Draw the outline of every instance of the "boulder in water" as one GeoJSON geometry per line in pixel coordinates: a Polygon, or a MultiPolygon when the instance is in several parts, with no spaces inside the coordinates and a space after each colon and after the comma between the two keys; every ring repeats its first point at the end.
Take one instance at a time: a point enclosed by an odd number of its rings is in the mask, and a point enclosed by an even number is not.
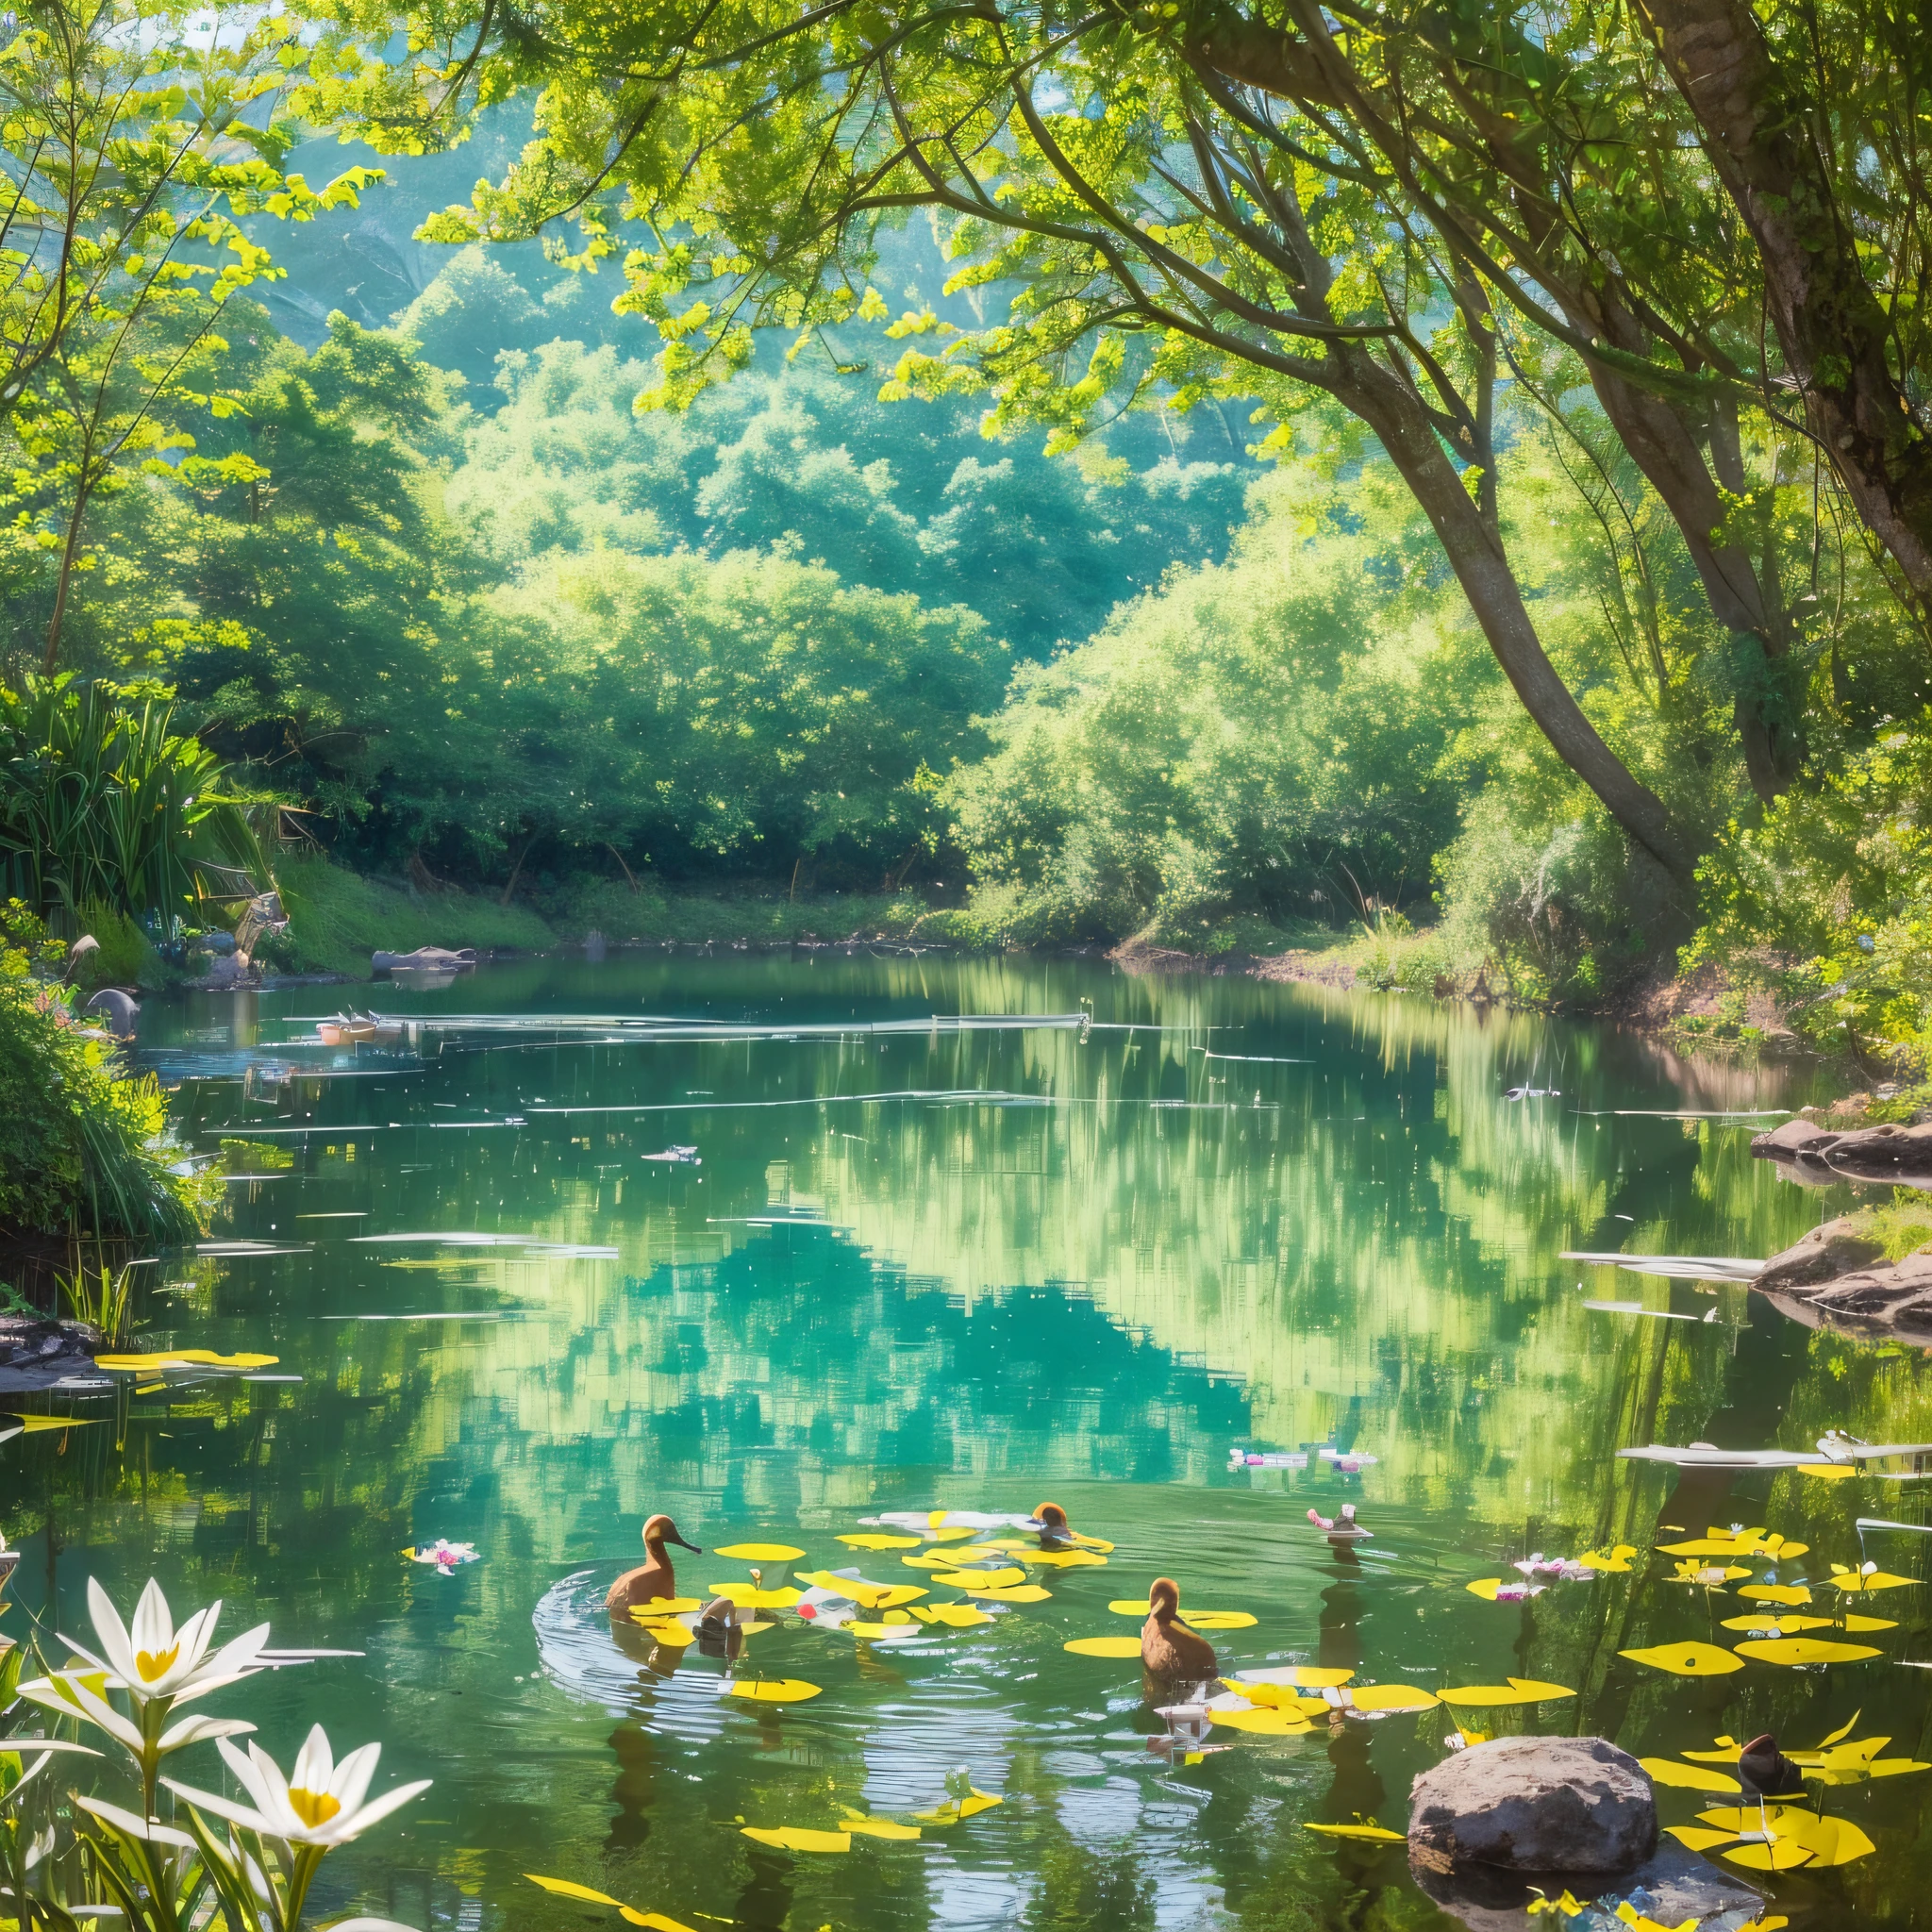
{"type": "Polygon", "coordinates": [[[1497,1740],[1460,1752],[1419,1775],[1412,1788],[1408,1842],[1413,1864],[1444,1874],[1471,1864],[1514,1872],[1593,1876],[1632,1871],[1654,1856],[1659,1836],[1652,1783],[1634,1758],[1605,1740],[1523,1737],[1497,1740]]]}

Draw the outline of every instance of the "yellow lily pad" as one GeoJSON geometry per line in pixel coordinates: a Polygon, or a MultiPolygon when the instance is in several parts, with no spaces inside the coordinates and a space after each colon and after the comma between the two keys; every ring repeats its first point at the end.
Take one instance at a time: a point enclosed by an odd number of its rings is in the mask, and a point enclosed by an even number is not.
{"type": "Polygon", "coordinates": [[[15,1423],[26,1433],[60,1431],[73,1427],[90,1425],[108,1419],[104,1417],[91,1417],[87,1418],[36,1414],[0,1416],[0,1423],[15,1423]]]}
{"type": "Polygon", "coordinates": [[[1024,1572],[1016,1566],[985,1571],[950,1571],[936,1573],[934,1583],[959,1589],[980,1588],[993,1590],[1008,1588],[1024,1582],[1024,1572]]]}
{"type": "Polygon", "coordinates": [[[967,1584],[959,1586],[965,1593],[976,1597],[1011,1604],[1029,1604],[1051,1600],[1051,1593],[1040,1586],[1027,1584],[999,1587],[967,1584]]]}
{"type": "Polygon", "coordinates": [[[620,1916],[631,1924],[647,1928],[649,1932],[694,1932],[692,1928],[663,1914],[653,1912],[641,1912],[629,1906],[620,1906],[620,1916]]]}
{"type": "Polygon", "coordinates": [[[1840,1621],[1842,1628],[1851,1633],[1866,1633],[1897,1628],[1897,1621],[1853,1614],[1844,1614],[1840,1621]]]}
{"type": "Polygon", "coordinates": [[[1635,1546],[1618,1544],[1607,1550],[1586,1551],[1576,1559],[1582,1566],[1602,1574],[1623,1574],[1630,1571],[1631,1559],[1640,1553],[1635,1546]]]}
{"type": "Polygon", "coordinates": [[[1150,1604],[1145,1597],[1135,1599],[1120,1599],[1109,1601],[1108,1609],[1117,1614],[1144,1618],[1151,1613],[1150,1604]]]}
{"type": "Polygon", "coordinates": [[[1378,1712],[1420,1710],[1436,1707],[1439,1701],[1435,1695],[1418,1687],[1399,1684],[1354,1686],[1342,1693],[1347,1703],[1357,1710],[1378,1712]]]}
{"type": "Polygon", "coordinates": [[[1441,1702],[1454,1706],[1488,1706],[1500,1707],[1537,1703],[1575,1696],[1574,1690],[1546,1682],[1509,1678],[1504,1686],[1484,1686],[1444,1690],[1436,1693],[1441,1702]]]}
{"type": "Polygon", "coordinates": [[[1309,1716],[1297,1709],[1248,1706],[1213,1708],[1208,1711],[1212,1724],[1252,1734],[1284,1736],[1307,1734],[1313,1727],[1309,1716]]]}
{"type": "Polygon", "coordinates": [[[1468,1591],[1487,1601],[1496,1602],[1499,1591],[1504,1587],[1506,1579],[1499,1577],[1490,1577],[1470,1582],[1465,1587],[1468,1591]]]}
{"type": "Polygon", "coordinates": [[[1281,1686],[1302,1689],[1337,1688],[1349,1682],[1356,1674],[1353,1670],[1340,1667],[1293,1666],[1271,1672],[1265,1680],[1238,1677],[1222,1679],[1226,1687],[1257,1702],[1264,1701],[1259,1693],[1273,1690],[1281,1686]]]}
{"type": "MultiPolygon", "coordinates": [[[[1805,1807],[1766,1807],[1773,1845],[1747,1845],[1722,1855],[1729,1861],[1755,1870],[1787,1870],[1802,1865],[1813,1868],[1844,1864],[1870,1854],[1876,1847],[1859,1827],[1844,1818],[1817,1816],[1805,1807]],[[1788,1850],[1800,1856],[1783,1857],[1788,1850]]],[[[1758,1813],[1748,1807],[1734,1810],[1699,1813],[1700,1822],[1722,1827],[1729,1824],[1738,1835],[1758,1831],[1758,1813]]]]}
{"type": "Polygon", "coordinates": [[[1405,1834],[1383,1827],[1372,1820],[1366,1822],[1358,1821],[1351,1824],[1332,1824],[1304,1823],[1303,1829],[1325,1836],[1346,1840],[1381,1842],[1405,1842],[1405,1834]]]}
{"type": "Polygon", "coordinates": [[[965,1799],[947,1802],[927,1812],[914,1813],[922,1824],[951,1824],[978,1814],[1005,1802],[1001,1796],[985,1793],[974,1789],[965,1799]]]}
{"type": "Polygon", "coordinates": [[[278,1364],[279,1357],[272,1355],[251,1354],[222,1355],[200,1349],[187,1349],[143,1354],[104,1354],[94,1357],[94,1366],[107,1370],[142,1374],[175,1367],[208,1366],[244,1369],[256,1369],[278,1364]]]}
{"type": "Polygon", "coordinates": [[[1730,1556],[1747,1552],[1749,1546],[1728,1537],[1713,1536],[1657,1546],[1661,1553],[1682,1557],[1719,1556],[1730,1556]]]}
{"type": "Polygon", "coordinates": [[[578,1900],[621,1908],[623,1902],[606,1893],[572,1881],[530,1874],[523,1874],[527,1880],[555,1894],[578,1900]]]}
{"type": "Polygon", "coordinates": [[[1083,1549],[1055,1550],[1024,1547],[1004,1552],[1019,1562],[1039,1567],[1069,1568],[1077,1567],[1105,1567],[1108,1561],[1106,1556],[1083,1549]]]}
{"type": "Polygon", "coordinates": [[[1738,1833],[1695,1825],[1674,1825],[1663,1827],[1664,1835],[1670,1836],[1690,1850],[1700,1852],[1711,1850],[1721,1845],[1735,1842],[1738,1833]]]}
{"type": "Polygon", "coordinates": [[[1685,1750],[1682,1755],[1692,1761],[1724,1764],[1735,1764],[1740,1758],[1742,1746],[1734,1739],[1726,1735],[1719,1738],[1716,1741],[1719,1748],[1707,1752],[1685,1750]]]}
{"type": "Polygon", "coordinates": [[[985,1611],[968,1604],[949,1604],[928,1607],[924,1606],[914,1607],[908,1613],[923,1623],[942,1624],[952,1627],[969,1627],[989,1624],[995,1620],[985,1611]]]}
{"type": "Polygon", "coordinates": [[[1807,1586],[1793,1585],[1752,1584],[1740,1589],[1736,1593],[1740,1599],[1768,1602],[1795,1607],[1807,1605],[1813,1601],[1811,1591],[1807,1586]]]}
{"type": "Polygon", "coordinates": [[[684,1648],[695,1641],[695,1633],[683,1623],[672,1620],[646,1623],[640,1619],[641,1625],[658,1643],[675,1648],[684,1648]]]}
{"type": "Polygon", "coordinates": [[[858,1532],[840,1535],[836,1540],[851,1547],[872,1551],[918,1548],[921,1542],[921,1538],[872,1532],[858,1532]]]}
{"type": "Polygon", "coordinates": [[[843,1827],[849,1834],[896,1841],[914,1840],[921,1838],[922,1832],[918,1826],[873,1817],[848,1817],[843,1827]]]}
{"type": "Polygon", "coordinates": [[[1807,1630],[1835,1627],[1834,1621],[1828,1618],[1786,1613],[1773,1617],[1759,1612],[1723,1620],[1723,1627],[1732,1630],[1774,1632],[1777,1637],[1793,1636],[1807,1630]]]}
{"type": "Polygon", "coordinates": [[[843,1626],[851,1635],[871,1641],[883,1641],[917,1633],[921,1627],[904,1611],[890,1614],[882,1621],[851,1621],[843,1626]]]}
{"type": "Polygon", "coordinates": [[[762,1608],[793,1608],[801,1599],[801,1592],[794,1588],[767,1590],[746,1583],[724,1583],[707,1586],[714,1596],[723,1598],[736,1607],[762,1608]]]}
{"type": "Polygon", "coordinates": [[[791,1561],[804,1557],[805,1551],[790,1545],[779,1543],[748,1542],[717,1548],[712,1554],[730,1559],[755,1563],[791,1561]]]}
{"type": "Polygon", "coordinates": [[[1732,1652],[1710,1644],[1691,1641],[1646,1648],[1619,1651],[1619,1655],[1654,1669],[1683,1676],[1707,1676],[1726,1674],[1743,1669],[1743,1660],[1732,1652]]]}
{"type": "Polygon", "coordinates": [[[766,1845],[789,1851],[823,1854],[842,1854],[850,1851],[850,1838],[848,1832],[789,1826],[773,1828],[742,1826],[741,1835],[766,1845]]]}
{"type": "Polygon", "coordinates": [[[1693,1559],[1685,1559],[1677,1564],[1674,1574],[1664,1580],[1669,1582],[1708,1589],[1717,1589],[1727,1582],[1750,1576],[1752,1573],[1746,1567],[1702,1564],[1693,1559]]]}
{"type": "Polygon", "coordinates": [[[1813,1478],[1834,1481],[1851,1479],[1858,1475],[1859,1472],[1856,1465],[1836,1463],[1807,1463],[1797,1465],[1798,1473],[1813,1478]]]}
{"type": "Polygon", "coordinates": [[[1253,1627],[1258,1620],[1251,1613],[1236,1610],[1183,1610],[1179,1614],[1179,1621],[1189,1627],[1198,1631],[1222,1631],[1253,1627]]]}
{"type": "Polygon", "coordinates": [[[1860,1593],[1908,1586],[1916,1580],[1878,1571],[1869,1572],[1854,1571],[1833,1564],[1830,1584],[1844,1593],[1860,1593]]]}
{"type": "Polygon", "coordinates": [[[725,1686],[725,1694],[750,1701],[786,1704],[802,1702],[822,1694],[823,1687],[794,1679],[737,1680],[725,1686]]]}
{"type": "Polygon", "coordinates": [[[799,1574],[797,1581],[835,1592],[868,1609],[884,1609],[917,1601],[928,1593],[922,1586],[880,1584],[869,1579],[839,1576],[826,1570],[799,1574]]]}
{"type": "Polygon", "coordinates": [[[1720,1772],[1698,1770],[1692,1766],[1659,1757],[1645,1757],[1638,1760],[1655,1784],[1709,1792],[1741,1792],[1741,1786],[1737,1779],[1720,1772]]]}
{"type": "Polygon", "coordinates": [[[680,1614],[699,1611],[703,1607],[703,1601],[694,1597],[654,1598],[631,1607],[630,1614],[640,1622],[657,1621],[680,1614]]]}
{"type": "Polygon", "coordinates": [[[927,1528],[926,1537],[928,1541],[954,1542],[977,1537],[982,1533],[970,1525],[941,1525],[927,1528]]]}
{"type": "Polygon", "coordinates": [[[1788,1638],[1743,1642],[1736,1647],[1739,1655],[1761,1661],[1793,1667],[1810,1664],[1857,1661],[1882,1655],[1879,1650],[1871,1646],[1827,1641],[1806,1638],[1788,1638]]]}
{"type": "Polygon", "coordinates": [[[1138,1657],[1141,1644],[1137,1637],[1102,1636],[1071,1641],[1063,1644],[1063,1649],[1069,1653],[1081,1656],[1112,1658],[1138,1657]]]}
{"type": "Polygon", "coordinates": [[[958,1568],[961,1563],[980,1555],[995,1555],[1000,1553],[975,1549],[952,1550],[926,1549],[900,1557],[901,1565],[925,1570],[950,1570],[958,1568]]]}

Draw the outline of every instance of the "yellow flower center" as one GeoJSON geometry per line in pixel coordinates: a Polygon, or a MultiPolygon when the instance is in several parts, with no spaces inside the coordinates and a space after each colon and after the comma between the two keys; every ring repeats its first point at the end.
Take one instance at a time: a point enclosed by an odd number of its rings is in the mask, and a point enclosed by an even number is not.
{"type": "Polygon", "coordinates": [[[136,1662],[143,1681],[152,1683],[159,1679],[177,1661],[179,1643],[158,1655],[146,1651],[137,1652],[136,1662]]]}
{"type": "Polygon", "coordinates": [[[312,1792],[303,1789],[291,1787],[288,1792],[291,1807],[305,1825],[311,1828],[325,1823],[339,1813],[341,1807],[339,1799],[327,1792],[312,1792]]]}

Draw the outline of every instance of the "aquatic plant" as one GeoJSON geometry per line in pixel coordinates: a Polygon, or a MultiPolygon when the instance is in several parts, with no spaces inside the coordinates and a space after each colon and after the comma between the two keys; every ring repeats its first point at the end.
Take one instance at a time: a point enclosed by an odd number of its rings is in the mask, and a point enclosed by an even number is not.
{"type": "MultiPolygon", "coordinates": [[[[370,1742],[338,1760],[320,1724],[312,1729],[288,1775],[254,1742],[245,1757],[227,1740],[256,1728],[245,1719],[178,1713],[180,1707],[283,1665],[309,1661],[320,1653],[269,1650],[266,1623],[215,1646],[220,1601],[175,1624],[158,1583],[150,1579],[127,1625],[96,1580],[88,1591],[96,1650],[63,1638],[77,1661],[17,1686],[25,1703],[92,1726],[125,1752],[140,1786],[138,1812],[95,1793],[70,1791],[64,1817],[43,1785],[32,1818],[22,1808],[21,1796],[57,1752],[101,1753],[63,1740],[0,1739],[0,1862],[23,1927],[66,1932],[100,1916],[120,1916],[134,1932],[180,1932],[215,1915],[233,1932],[300,1932],[311,1886],[323,1858],[428,1788],[424,1780],[369,1797],[381,1745],[370,1742]],[[215,1740],[250,1803],[240,1803],[159,1775],[162,1761],[190,1745],[215,1740]],[[181,1803],[188,1829],[157,1814],[158,1786],[181,1803]]],[[[410,1932],[387,1919],[354,1917],[335,1922],[327,1932],[410,1932]]],[[[0,1657],[0,1691],[11,1692],[21,1672],[22,1650],[0,1657]]]]}

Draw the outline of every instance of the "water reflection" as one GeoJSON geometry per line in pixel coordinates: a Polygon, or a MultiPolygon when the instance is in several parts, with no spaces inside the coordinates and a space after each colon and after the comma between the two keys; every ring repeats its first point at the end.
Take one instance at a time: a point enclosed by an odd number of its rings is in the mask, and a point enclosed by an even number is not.
{"type": "MultiPolygon", "coordinates": [[[[1918,1511],[1909,1491],[1783,1475],[1702,1489],[1614,1459],[1635,1441],[1807,1441],[1833,1425],[1899,1441],[1932,1433],[1921,1357],[1794,1329],[1736,1287],[1619,1279],[1615,1296],[1717,1321],[1674,1324],[1585,1310],[1604,1287],[1563,1248],[1768,1254],[1833,1208],[1748,1159],[1748,1125],[1616,1112],[1796,1106],[1805,1090],[1776,1072],[1675,1060],[1636,1038],[1534,1019],[1237,982],[1136,982],[1074,964],[613,960],[501,968],[383,998],[411,1013],[649,1014],[800,1031],[792,1038],[511,1041],[480,1029],[422,1034],[420,1063],[295,1052],[313,993],[192,1002],[153,1040],[185,1127],[237,1177],[224,1237],[263,1248],[184,1260],[144,1305],[157,1339],[273,1353],[300,1384],[218,1385],[129,1399],[112,1425],[9,1444],[8,1538],[29,1538],[19,1594],[66,1623],[87,1574],[275,1618],[278,1641],[366,1648],[367,1657],[265,1688],[264,1743],[284,1752],[317,1713],[343,1737],[383,1736],[396,1774],[437,1777],[420,1818],[342,1859],[366,1910],[477,1911],[488,1926],[577,1923],[519,1874],[572,1875],[687,1922],[859,1927],[1191,1924],[1210,1912],[1259,1927],[1424,1921],[1400,1857],[1312,1840],[1302,1820],[1403,1819],[1410,1777],[1441,1755],[1450,1711],[1336,1724],[1176,1764],[1149,1752],[1137,1667],[1066,1656],[1065,1639],[1133,1629],[1106,1606],[1172,1573],[1188,1601],[1251,1608],[1259,1622],[1223,1643],[1235,1661],[1315,1661],[1426,1687],[1528,1675],[1576,1687],[1574,1704],[1495,1714],[1498,1728],[1601,1728],[1650,1752],[1779,1724],[1806,1741],[1874,1702],[1909,1750],[1926,1716],[1921,1675],[1883,1665],[1661,1680],[1617,1653],[1706,1629],[1708,1607],[1638,1569],[1507,1607],[1462,1590],[1537,1548],[1557,1554],[1740,1518],[1804,1536],[1821,1565],[1856,1558],[1855,1517],[1918,1511]],[[792,1624],[749,1640],[758,1665],[825,1687],[808,1705],[739,1707],[718,1695],[722,1661],[612,1636],[601,1596],[659,1508],[706,1547],[782,1529],[821,1563],[845,1557],[830,1536],[886,1507],[1027,1508],[1044,1493],[1120,1547],[1107,1571],[1056,1573],[1051,1602],[901,1647],[792,1624]],[[842,1804],[898,1816],[933,1805],[958,1764],[1006,1803],[965,1825],[815,1861],[751,1845],[737,1823],[828,1824],[842,1804]],[[951,1013],[1084,1012],[1091,1025],[1016,1033],[807,1031],[951,1013]],[[1333,1443],[1375,1457],[1366,1470],[1228,1468],[1228,1449],[1333,1443]],[[1305,1515],[1358,1500],[1375,1541],[1338,1554],[1305,1515]],[[440,1536],[476,1542],[486,1560],[443,1578],[398,1555],[440,1536]],[[700,1165],[643,1158],[692,1144],[700,1165]]],[[[1842,1797],[1890,1855],[1812,1880],[1822,1903],[1911,1923],[1918,1798],[1906,1778],[1842,1797]]],[[[1890,1656],[1923,1654],[1918,1608],[1906,1605],[1890,1656]]],[[[698,1587],[741,1573],[681,1557],[698,1587]]]]}

